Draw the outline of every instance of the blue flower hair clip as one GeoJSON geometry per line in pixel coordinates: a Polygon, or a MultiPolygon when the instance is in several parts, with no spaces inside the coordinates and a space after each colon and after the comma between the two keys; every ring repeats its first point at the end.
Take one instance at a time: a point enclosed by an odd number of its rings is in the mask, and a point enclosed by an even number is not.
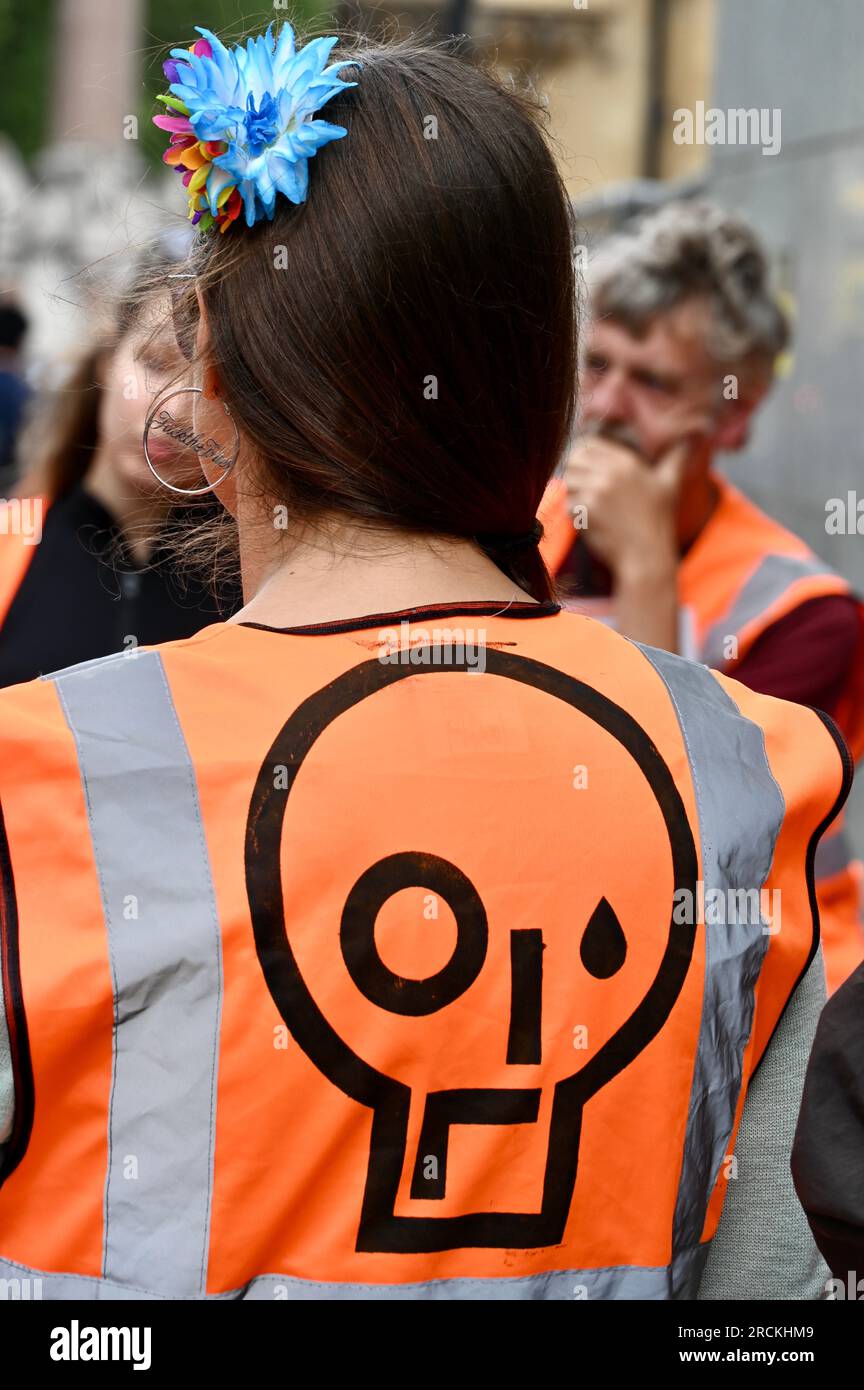
{"type": "Polygon", "coordinates": [[[286,22],[274,40],[271,23],[266,32],[228,50],[211,31],[195,26],[201,37],[189,50],[174,49],[162,68],[169,82],[169,93],[158,98],[169,109],[152,120],[172,136],[163,160],[180,173],[187,191],[190,220],[203,231],[216,224],[223,233],[244,209],[247,227],[264,217],[273,218],[277,191],[297,205],[305,201],[308,189],[308,162],[324,144],[348,134],[345,128],[313,117],[336,94],[358,84],[340,80],[336,75],[345,66],[358,66],[355,60],[324,67],[338,38],[318,38],[297,51],[292,26],[286,22]]]}

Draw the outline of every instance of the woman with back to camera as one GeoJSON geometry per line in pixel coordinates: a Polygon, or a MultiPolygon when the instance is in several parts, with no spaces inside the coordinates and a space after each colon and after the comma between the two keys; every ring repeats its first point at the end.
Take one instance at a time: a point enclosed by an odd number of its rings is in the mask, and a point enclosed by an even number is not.
{"type": "Polygon", "coordinates": [[[848,760],[830,722],[558,609],[537,550],[536,510],[568,436],[574,409],[576,318],[569,204],[531,104],[449,51],[410,44],[349,49],[328,69],[332,39],[296,49],[288,24],[236,54],[209,32],[167,62],[170,147],[199,230],[182,321],[196,348],[184,398],[153,402],[146,437],[182,441],[237,522],[246,607],[194,637],[0,693],[4,970],[10,1058],[0,1225],[1,1270],[40,1271],[44,1297],[292,1298],[646,1298],[816,1296],[823,1272],[787,1182],[795,1089],[824,992],[811,894],[814,845],[848,792],[848,760]],[[726,1195],[735,1136],[750,1158],[726,1195]],[[765,914],[782,892],[782,930],[765,914]],[[703,921],[702,896],[723,925],[703,921]]]}
{"type": "MultiPolygon", "coordinates": [[[[216,587],[176,567],[176,557],[165,552],[166,533],[178,525],[171,501],[181,500],[155,480],[142,451],[142,433],[150,401],[167,389],[184,362],[165,312],[172,266],[164,257],[145,256],[131,282],[112,304],[111,322],[84,351],[41,422],[41,440],[35,429],[29,437],[30,454],[14,498],[0,506],[30,524],[17,527],[0,523],[0,685],[14,684],[73,663],[148,643],[188,636],[210,622],[235,611],[241,599],[236,579],[226,576],[216,587]]],[[[171,477],[173,444],[166,437],[154,446],[166,477],[171,477]]]]}

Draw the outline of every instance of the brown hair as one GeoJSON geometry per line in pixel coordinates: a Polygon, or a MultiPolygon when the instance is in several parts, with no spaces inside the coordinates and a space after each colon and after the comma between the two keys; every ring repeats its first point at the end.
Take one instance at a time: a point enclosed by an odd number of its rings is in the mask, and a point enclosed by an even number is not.
{"type": "Polygon", "coordinates": [[[358,61],[359,73],[345,68],[340,75],[359,84],[327,104],[322,116],[348,130],[311,160],[309,200],[298,207],[278,196],[274,218],[247,229],[242,215],[226,234],[204,233],[192,261],[208,317],[209,361],[218,373],[221,393],[256,457],[263,495],[306,523],[331,512],[418,534],[477,537],[500,568],[541,599],[550,596],[550,580],[535,545],[512,553],[506,540],[531,530],[543,492],[565,446],[575,409],[577,320],[570,204],[538,121],[539,103],[519,95],[448,48],[408,42],[337,49],[333,59],[358,61]]]}
{"type": "Polygon", "coordinates": [[[773,375],[775,360],[790,342],[790,326],[773,292],[767,252],[753,228],[743,218],[709,202],[673,202],[629,225],[600,248],[592,274],[592,305],[596,314],[619,322],[638,338],[644,336],[657,318],[694,299],[704,301],[710,310],[705,348],[719,364],[733,364],[766,386],[773,375]]]}
{"type": "Polygon", "coordinates": [[[99,389],[96,378],[103,352],[111,349],[107,343],[93,345],[78,359],[70,375],[57,392],[43,416],[38,416],[22,441],[21,452],[25,454],[35,446],[35,459],[27,465],[15,489],[23,496],[41,495],[54,502],[85,476],[97,447],[98,433],[99,389]]]}

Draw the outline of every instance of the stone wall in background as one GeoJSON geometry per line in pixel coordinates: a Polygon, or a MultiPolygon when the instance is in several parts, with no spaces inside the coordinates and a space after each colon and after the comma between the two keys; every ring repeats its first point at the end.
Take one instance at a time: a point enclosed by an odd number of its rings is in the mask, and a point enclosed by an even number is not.
{"type": "MultiPolygon", "coordinates": [[[[798,532],[820,554],[864,590],[864,534],[827,535],[826,502],[852,491],[864,502],[864,20],[862,0],[723,0],[718,4],[713,106],[724,110],[751,107],[781,112],[781,149],[775,156],[742,147],[713,146],[708,190],[722,202],[747,214],[767,239],[777,260],[782,285],[794,306],[796,342],[789,369],[761,414],[747,452],[725,460],[727,473],[768,510],[798,532]]],[[[864,792],[859,788],[855,801],[855,839],[864,850],[864,792]]]]}
{"type": "Polygon", "coordinates": [[[708,182],[712,195],[749,216],[767,239],[776,258],[782,287],[794,306],[796,340],[790,366],[761,415],[750,449],[729,462],[729,473],[860,585],[864,586],[864,536],[826,537],[826,499],[857,489],[864,500],[864,124],[864,7],[859,0],[830,0],[817,6],[806,0],[724,0],[719,7],[713,105],[719,109],[776,108],[782,113],[782,144],[777,156],[729,146],[715,146],[708,182]]]}

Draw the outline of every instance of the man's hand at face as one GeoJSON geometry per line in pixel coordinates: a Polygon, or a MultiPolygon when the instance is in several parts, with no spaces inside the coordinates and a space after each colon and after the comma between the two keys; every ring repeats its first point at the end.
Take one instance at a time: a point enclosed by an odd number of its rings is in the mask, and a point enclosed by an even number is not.
{"type": "Polygon", "coordinates": [[[677,515],[681,487],[689,456],[689,439],[676,443],[652,466],[631,448],[602,436],[591,436],[577,442],[568,456],[565,473],[570,511],[579,504],[585,508],[585,538],[592,552],[607,565],[617,580],[649,581],[675,575],[678,562],[677,515]]]}
{"type": "Polygon", "coordinates": [[[691,460],[691,438],[680,439],[652,464],[626,444],[596,435],[579,442],[569,454],[565,473],[570,507],[585,506],[585,538],[591,550],[606,563],[612,574],[617,628],[625,636],[662,649],[676,652],[678,641],[677,573],[679,557],[677,520],[682,484],[691,460]]]}

